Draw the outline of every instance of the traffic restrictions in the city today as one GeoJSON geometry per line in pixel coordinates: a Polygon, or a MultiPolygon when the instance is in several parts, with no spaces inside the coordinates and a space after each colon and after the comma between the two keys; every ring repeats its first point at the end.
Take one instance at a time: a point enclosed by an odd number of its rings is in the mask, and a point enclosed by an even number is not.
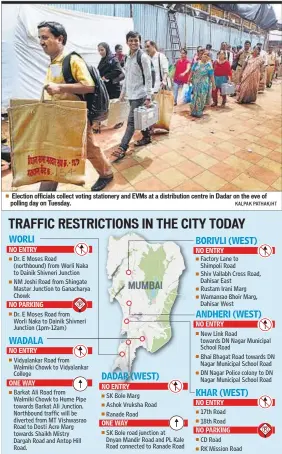
{"type": "Polygon", "coordinates": [[[116,212],[92,212],[47,213],[9,212],[2,213],[2,454],[21,452],[29,454],[59,454],[128,453],[134,451],[148,453],[241,452],[247,454],[277,452],[281,439],[279,403],[281,399],[281,337],[279,333],[282,315],[279,303],[281,272],[281,230],[279,226],[279,213],[269,211],[263,222],[258,222],[256,212],[234,213],[158,212],[150,216],[144,212],[131,212],[129,216],[116,212]]]}

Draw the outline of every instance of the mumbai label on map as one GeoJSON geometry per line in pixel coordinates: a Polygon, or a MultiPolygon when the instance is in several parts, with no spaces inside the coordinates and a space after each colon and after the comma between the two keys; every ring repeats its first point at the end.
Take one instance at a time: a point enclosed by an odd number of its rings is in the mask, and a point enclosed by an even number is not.
{"type": "Polygon", "coordinates": [[[109,291],[111,303],[116,299],[121,306],[122,314],[121,331],[121,340],[113,366],[113,370],[119,369],[130,373],[138,347],[142,347],[151,353],[155,353],[169,342],[172,336],[172,331],[170,321],[170,315],[178,293],[180,278],[185,268],[184,260],[179,246],[171,240],[163,243],[149,242],[137,234],[128,234],[120,238],[109,237],[107,268],[108,278],[112,280],[112,285],[109,291]]]}

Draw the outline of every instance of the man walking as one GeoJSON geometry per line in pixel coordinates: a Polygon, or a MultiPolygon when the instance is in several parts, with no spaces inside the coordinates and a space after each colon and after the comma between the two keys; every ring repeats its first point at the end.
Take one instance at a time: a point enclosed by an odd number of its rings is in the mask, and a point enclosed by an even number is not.
{"type": "Polygon", "coordinates": [[[213,61],[212,45],[211,44],[207,44],[206,47],[206,52],[208,52],[209,57],[212,63],[213,61]]]}
{"type": "Polygon", "coordinates": [[[226,43],[227,42],[222,42],[221,45],[220,51],[224,51],[226,55],[226,60],[229,61],[230,65],[231,66],[232,66],[233,60],[233,54],[231,50],[231,46],[226,43]]]}
{"type": "MultiPolygon", "coordinates": [[[[149,108],[152,96],[152,79],[151,64],[149,56],[141,51],[140,47],[141,43],[140,35],[138,32],[130,31],[126,36],[127,44],[130,50],[129,56],[127,57],[125,67],[125,78],[121,93],[120,100],[123,101],[125,96],[129,99],[130,107],[130,111],[128,119],[127,128],[119,146],[112,154],[115,158],[114,163],[124,158],[130,142],[135,130],[134,125],[134,109],[144,105],[149,108]]],[[[142,131],[143,138],[135,143],[135,146],[142,146],[151,143],[151,137],[150,130],[148,129],[142,131]]]]}
{"type": "Polygon", "coordinates": [[[276,65],[277,57],[272,47],[270,47],[268,48],[267,59],[267,65],[268,63],[266,74],[266,87],[271,88],[272,84],[272,81],[274,77],[275,69],[276,65]]]}
{"type": "Polygon", "coordinates": [[[169,64],[166,56],[162,53],[158,51],[157,45],[154,41],[146,40],[145,43],[145,48],[148,54],[152,61],[154,67],[155,73],[155,81],[154,85],[153,92],[156,93],[162,88],[166,87],[167,83],[169,64]]]}
{"type": "Polygon", "coordinates": [[[123,54],[123,49],[122,45],[118,44],[115,47],[115,56],[118,60],[122,68],[124,68],[125,64],[126,58],[125,54],[123,54]]]}
{"type": "Polygon", "coordinates": [[[265,90],[266,80],[266,75],[268,63],[267,58],[267,52],[261,48],[263,47],[262,43],[257,43],[257,46],[260,50],[260,57],[262,57],[264,64],[261,72],[261,76],[259,86],[259,92],[263,92],[265,90]]]}
{"type": "Polygon", "coordinates": [[[243,64],[248,57],[250,57],[252,53],[251,48],[251,42],[248,40],[246,40],[244,44],[244,49],[241,49],[236,56],[237,64],[237,66],[234,75],[234,82],[235,84],[239,84],[240,78],[242,71],[243,64]]]}
{"type": "MultiPolygon", "coordinates": [[[[78,56],[72,54],[70,62],[72,74],[76,81],[76,83],[67,84],[64,79],[62,69],[63,61],[66,55],[64,50],[67,40],[67,34],[64,26],[56,22],[51,22],[43,22],[38,25],[38,29],[40,44],[46,54],[50,57],[51,61],[47,71],[45,82],[45,88],[48,94],[45,99],[60,100],[79,100],[78,95],[83,95],[93,92],[95,84],[91,77],[85,62],[78,56]]],[[[113,173],[110,165],[100,148],[94,144],[93,138],[92,126],[88,120],[87,129],[87,144],[86,149],[87,153],[87,157],[99,175],[99,178],[91,188],[92,191],[100,191],[106,187],[109,182],[113,179],[113,173]]],[[[57,182],[42,182],[40,186],[40,191],[56,191],[58,184],[57,182]]]]}

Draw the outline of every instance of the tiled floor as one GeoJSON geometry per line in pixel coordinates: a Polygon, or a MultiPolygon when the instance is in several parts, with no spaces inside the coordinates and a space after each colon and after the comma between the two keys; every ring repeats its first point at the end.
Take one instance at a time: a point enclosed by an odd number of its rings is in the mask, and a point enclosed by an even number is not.
{"type": "MultiPolygon", "coordinates": [[[[252,105],[238,105],[233,98],[229,98],[226,108],[207,109],[203,118],[193,121],[189,114],[189,105],[178,105],[171,121],[171,133],[155,136],[152,144],[137,150],[131,147],[126,158],[122,161],[114,165],[115,179],[105,190],[110,191],[216,191],[281,191],[281,94],[282,80],[274,81],[273,87],[258,95],[257,103],[252,105]]],[[[119,142],[125,127],[119,130],[103,130],[102,134],[95,137],[96,141],[110,158],[112,150],[119,142]]],[[[89,191],[93,183],[97,178],[97,173],[87,161],[85,190],[89,191]]],[[[2,178],[3,190],[11,190],[12,176],[8,174],[2,178]]],[[[82,187],[60,184],[58,190],[75,190],[80,191],[82,187]]],[[[19,188],[18,190],[38,190],[39,184],[19,188]]]]}

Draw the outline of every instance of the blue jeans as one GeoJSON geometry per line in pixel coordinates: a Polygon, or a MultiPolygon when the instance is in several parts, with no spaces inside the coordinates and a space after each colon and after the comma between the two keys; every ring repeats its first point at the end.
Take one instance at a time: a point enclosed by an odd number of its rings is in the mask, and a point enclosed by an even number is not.
{"type": "Polygon", "coordinates": [[[178,84],[175,82],[174,81],[173,87],[174,99],[174,103],[177,103],[179,88],[183,86],[182,84],[178,84]]]}

